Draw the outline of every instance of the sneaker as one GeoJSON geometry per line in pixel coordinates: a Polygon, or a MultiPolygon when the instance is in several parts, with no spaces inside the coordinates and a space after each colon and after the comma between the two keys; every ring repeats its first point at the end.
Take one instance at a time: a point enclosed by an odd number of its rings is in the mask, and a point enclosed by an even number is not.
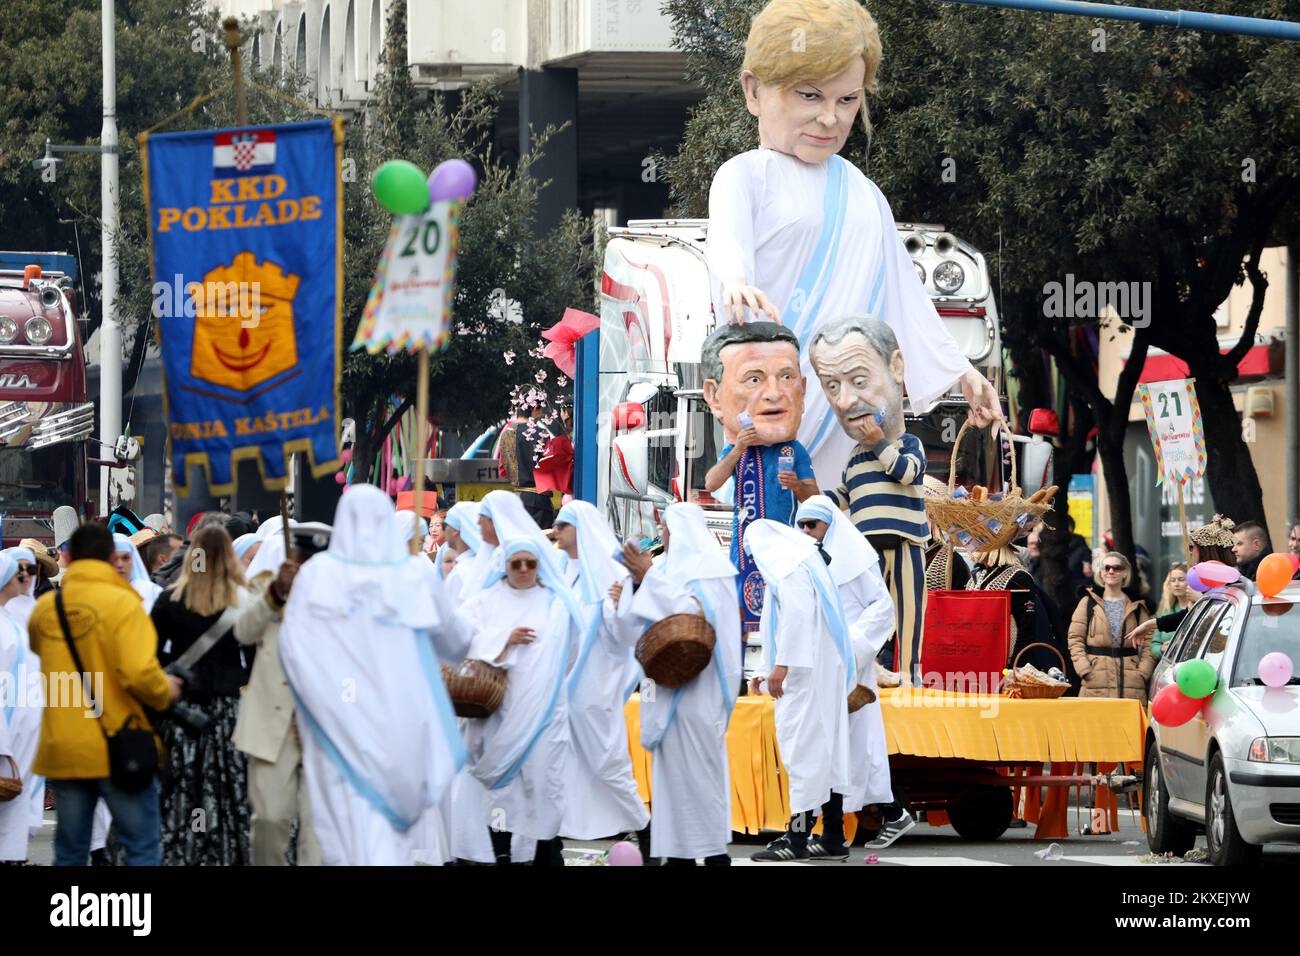
{"type": "Polygon", "coordinates": [[[807,847],[808,857],[814,860],[842,862],[849,860],[849,849],[846,844],[832,845],[825,843],[820,838],[809,842],[807,847]]]}
{"type": "Polygon", "coordinates": [[[867,849],[881,849],[889,847],[902,836],[917,826],[916,820],[909,811],[904,810],[902,816],[895,820],[884,822],[876,838],[866,844],[867,849]]]}
{"type": "Polygon", "coordinates": [[[788,836],[784,835],[768,844],[767,848],[751,855],[751,860],[755,862],[789,862],[809,858],[809,850],[805,847],[797,847],[793,845],[788,836]]]}

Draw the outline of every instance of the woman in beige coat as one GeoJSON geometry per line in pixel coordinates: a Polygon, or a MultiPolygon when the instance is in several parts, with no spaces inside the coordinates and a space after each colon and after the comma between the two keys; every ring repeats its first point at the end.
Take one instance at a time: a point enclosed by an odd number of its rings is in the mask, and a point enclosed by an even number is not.
{"type": "Polygon", "coordinates": [[[1110,697],[1138,699],[1145,704],[1147,699],[1147,684],[1156,663],[1151,651],[1149,632],[1130,636],[1130,632],[1150,618],[1150,612],[1141,601],[1130,599],[1123,590],[1130,580],[1131,570],[1128,561],[1118,552],[1108,552],[1096,568],[1096,575],[1100,590],[1088,590],[1074,611],[1069,630],[1069,650],[1074,665],[1082,681],[1080,697],[1110,697]]]}

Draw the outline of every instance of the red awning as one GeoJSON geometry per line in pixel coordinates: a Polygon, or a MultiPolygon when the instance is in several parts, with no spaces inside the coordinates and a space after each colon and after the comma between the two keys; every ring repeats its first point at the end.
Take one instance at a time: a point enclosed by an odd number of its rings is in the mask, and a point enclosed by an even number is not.
{"type": "MultiPolygon", "coordinates": [[[[1138,382],[1142,383],[1183,379],[1189,376],[1188,368],[1185,362],[1169,354],[1148,354],[1138,382]]],[[[1256,345],[1249,350],[1238,365],[1238,374],[1243,377],[1250,377],[1254,378],[1266,376],[1270,371],[1269,356],[1269,347],[1265,345],[1256,345]]],[[[1223,349],[1220,354],[1227,354],[1228,349],[1223,349]]]]}

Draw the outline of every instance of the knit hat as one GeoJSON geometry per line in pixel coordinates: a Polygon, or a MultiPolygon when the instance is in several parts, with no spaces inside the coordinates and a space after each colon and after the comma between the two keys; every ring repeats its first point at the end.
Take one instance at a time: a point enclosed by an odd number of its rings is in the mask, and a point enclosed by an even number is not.
{"type": "Polygon", "coordinates": [[[1211,522],[1190,532],[1190,538],[1192,542],[1200,546],[1212,546],[1224,548],[1232,548],[1234,542],[1232,530],[1236,525],[1231,519],[1216,514],[1211,522]]]}

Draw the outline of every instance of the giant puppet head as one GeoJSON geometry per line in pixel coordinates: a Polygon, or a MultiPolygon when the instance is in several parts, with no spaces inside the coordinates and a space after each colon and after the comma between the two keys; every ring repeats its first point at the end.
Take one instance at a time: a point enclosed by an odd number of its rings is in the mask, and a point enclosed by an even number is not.
{"type": "Polygon", "coordinates": [[[810,345],[809,357],[829,403],[834,409],[845,432],[857,442],[863,439],[861,428],[868,418],[883,408],[884,416],[880,426],[887,440],[895,440],[904,433],[903,404],[904,362],[895,336],[889,325],[882,320],[860,317],[845,317],[830,322],[816,333],[810,345]]]}
{"type": "Polygon", "coordinates": [[[875,21],[857,0],[771,0],[753,20],[746,43],[741,80],[749,112],[758,118],[760,146],[794,156],[809,164],[823,163],[842,148],[859,113],[869,131],[870,125],[865,95],[876,90],[876,76],[881,57],[881,43],[875,21]]]}
{"type": "Polygon", "coordinates": [[[743,410],[749,412],[762,445],[793,441],[802,419],[806,380],[801,376],[798,339],[790,329],[775,322],[752,322],[743,324],[721,325],[705,339],[702,349],[703,396],[715,417],[722,423],[726,440],[733,443],[742,428],[738,417],[743,410]]]}

